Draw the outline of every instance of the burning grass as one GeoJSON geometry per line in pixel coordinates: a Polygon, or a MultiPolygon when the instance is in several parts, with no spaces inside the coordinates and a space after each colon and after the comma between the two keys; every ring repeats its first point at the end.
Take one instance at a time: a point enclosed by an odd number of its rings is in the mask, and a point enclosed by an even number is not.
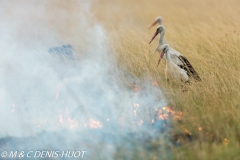
{"type": "MultiPolygon", "coordinates": [[[[108,32],[113,50],[118,54],[118,64],[127,69],[132,76],[143,80],[146,76],[154,81],[160,87],[164,89],[169,101],[172,104],[174,111],[182,111],[181,120],[173,119],[174,125],[172,131],[179,137],[187,137],[182,135],[190,135],[194,138],[192,143],[181,143],[181,147],[171,149],[172,154],[174,155],[173,159],[239,159],[238,153],[240,140],[240,127],[238,123],[240,120],[240,103],[239,94],[240,82],[239,78],[240,58],[240,29],[239,31],[240,21],[237,15],[240,15],[239,2],[235,0],[226,1],[220,0],[209,1],[207,0],[200,1],[188,0],[180,1],[176,0],[170,1],[139,1],[133,0],[127,1],[125,0],[117,1],[100,0],[94,4],[92,9],[98,20],[104,25],[108,32]],[[166,83],[164,76],[164,63],[157,67],[158,54],[152,54],[157,44],[157,39],[151,45],[147,44],[155,31],[154,29],[148,30],[148,27],[159,14],[163,17],[166,30],[165,36],[166,40],[172,47],[181,52],[188,58],[202,79],[201,83],[192,82],[187,88],[187,92],[182,92],[181,84],[172,82],[166,83]]],[[[164,119],[165,115],[161,113],[160,117],[164,119]]],[[[175,138],[180,142],[181,138],[175,138]]]]}

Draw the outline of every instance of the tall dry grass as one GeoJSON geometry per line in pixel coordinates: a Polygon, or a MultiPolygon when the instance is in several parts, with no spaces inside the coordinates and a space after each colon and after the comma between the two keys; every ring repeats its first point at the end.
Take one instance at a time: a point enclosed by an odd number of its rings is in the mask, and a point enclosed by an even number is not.
{"type": "Polygon", "coordinates": [[[118,54],[118,61],[119,65],[125,67],[131,75],[140,79],[147,77],[158,82],[159,86],[165,90],[165,93],[174,109],[183,112],[182,121],[174,120],[174,124],[173,133],[186,132],[192,135],[193,139],[192,143],[181,143],[180,147],[172,148],[173,159],[240,159],[239,145],[240,141],[240,96],[239,92],[240,88],[240,37],[240,1],[236,0],[204,0],[200,1],[190,0],[172,0],[168,1],[160,0],[153,0],[149,1],[139,0],[99,0],[94,2],[92,12],[95,17],[106,29],[109,37],[109,42],[113,50],[113,54],[118,54]],[[152,23],[155,17],[161,15],[164,19],[164,25],[166,29],[165,37],[166,41],[170,46],[184,54],[190,61],[202,79],[202,83],[192,82],[187,91],[183,93],[181,86],[171,83],[167,84],[164,77],[165,63],[161,62],[160,66],[156,67],[158,59],[158,54],[152,54],[158,42],[156,39],[150,46],[148,43],[155,31],[155,27],[148,31],[148,26],[152,23]]]}

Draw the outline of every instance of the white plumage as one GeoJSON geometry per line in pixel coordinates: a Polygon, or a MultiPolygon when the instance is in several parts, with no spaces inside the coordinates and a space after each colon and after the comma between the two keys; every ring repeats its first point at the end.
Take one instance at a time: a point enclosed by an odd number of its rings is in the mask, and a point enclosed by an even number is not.
{"type": "MultiPolygon", "coordinates": [[[[168,54],[171,60],[171,63],[173,63],[180,68],[185,70],[186,71],[188,76],[193,77],[195,80],[200,81],[201,81],[201,79],[195,70],[187,59],[187,58],[177,51],[173,49],[169,46],[168,47],[168,54]]],[[[156,31],[151,40],[149,43],[150,44],[155,38],[159,33],[160,35],[159,42],[157,48],[156,48],[154,53],[157,52],[161,53],[163,49],[164,41],[165,27],[163,25],[159,25],[161,26],[158,26],[156,31]]],[[[164,55],[162,58],[166,59],[166,57],[164,55]]]]}
{"type": "Polygon", "coordinates": [[[166,57],[166,71],[165,69],[166,77],[167,79],[172,78],[177,79],[175,80],[180,80],[184,82],[188,82],[189,78],[188,73],[187,75],[187,71],[185,71],[185,70],[181,68],[173,62],[170,55],[170,51],[171,51],[169,46],[168,44],[164,44],[162,47],[162,51],[160,55],[159,64],[160,62],[160,61],[164,55],[165,53],[166,57]]]}

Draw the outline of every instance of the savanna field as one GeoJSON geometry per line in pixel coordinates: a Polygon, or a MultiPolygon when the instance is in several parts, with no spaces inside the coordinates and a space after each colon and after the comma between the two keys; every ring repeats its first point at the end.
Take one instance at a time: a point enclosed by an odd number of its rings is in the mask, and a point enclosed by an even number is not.
{"type": "MultiPolygon", "coordinates": [[[[240,160],[240,75],[240,1],[236,0],[148,0],[101,0],[83,1],[71,0],[13,1],[1,0],[0,5],[0,35],[0,78],[0,159],[14,159],[9,151],[32,151],[32,156],[35,151],[53,151],[59,150],[78,151],[78,157],[55,157],[55,159],[75,159],[158,160],[166,159],[181,160],[240,160]],[[166,60],[162,60],[158,67],[159,53],[153,53],[158,44],[159,34],[150,45],[149,43],[155,32],[158,25],[148,29],[158,16],[163,17],[163,24],[165,28],[165,42],[185,56],[190,62],[201,78],[202,82],[196,82],[190,78],[190,84],[171,79],[167,81],[165,77],[166,60]]],[[[36,159],[50,159],[54,157],[52,153],[42,158],[38,155],[36,159]]]]}
{"type": "MultiPolygon", "coordinates": [[[[240,10],[239,8],[240,2],[236,0],[225,1],[221,0],[217,1],[204,0],[200,1],[188,0],[181,1],[177,0],[166,1],[162,0],[141,1],[133,0],[117,0],[113,1],[103,0],[99,0],[94,2],[91,9],[92,13],[99,23],[101,23],[108,32],[108,40],[114,54],[117,54],[119,66],[126,68],[131,75],[141,80],[147,78],[157,83],[165,92],[164,92],[169,101],[169,105],[176,111],[181,111],[182,115],[180,119],[173,119],[172,135],[191,135],[192,141],[188,142],[184,136],[178,136],[177,140],[181,145],[169,148],[169,150],[173,155],[172,159],[240,159],[239,145],[240,141],[240,96],[239,92],[240,86],[240,80],[239,76],[240,66],[240,18],[239,20],[240,10]],[[166,42],[172,47],[185,55],[202,78],[202,82],[196,82],[192,81],[191,85],[186,86],[188,90],[183,92],[182,85],[172,82],[167,83],[165,79],[165,61],[156,67],[159,55],[153,53],[158,43],[157,37],[152,44],[148,44],[155,31],[157,26],[147,29],[157,16],[162,16],[164,20],[163,23],[166,29],[165,36],[166,42]]],[[[161,157],[155,157],[155,159],[161,159],[161,157]]]]}

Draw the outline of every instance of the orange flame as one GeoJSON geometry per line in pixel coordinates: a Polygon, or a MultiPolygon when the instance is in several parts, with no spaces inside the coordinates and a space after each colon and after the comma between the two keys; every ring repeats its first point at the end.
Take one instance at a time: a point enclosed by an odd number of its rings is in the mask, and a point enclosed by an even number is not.
{"type": "Polygon", "coordinates": [[[136,110],[134,110],[134,115],[137,116],[136,110]]]}
{"type": "Polygon", "coordinates": [[[74,128],[78,127],[78,121],[77,120],[73,120],[70,116],[70,112],[69,112],[68,108],[66,108],[67,118],[67,120],[69,124],[70,128],[74,128]]]}
{"type": "Polygon", "coordinates": [[[100,122],[98,121],[96,121],[92,119],[90,119],[89,126],[90,124],[90,128],[102,128],[102,126],[100,122]]]}
{"type": "Polygon", "coordinates": [[[138,103],[134,103],[134,107],[139,107],[139,104],[138,103]]]}
{"type": "Polygon", "coordinates": [[[70,127],[70,128],[74,128],[78,127],[78,121],[74,120],[69,117],[68,116],[68,120],[70,127]]]}

